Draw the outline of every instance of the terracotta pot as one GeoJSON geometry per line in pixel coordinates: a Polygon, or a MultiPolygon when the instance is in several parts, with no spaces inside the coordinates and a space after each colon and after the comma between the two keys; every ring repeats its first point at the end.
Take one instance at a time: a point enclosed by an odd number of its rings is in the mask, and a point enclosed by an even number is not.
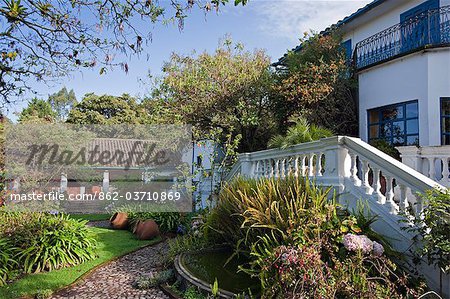
{"type": "Polygon", "coordinates": [[[160,233],[159,228],[157,224],[154,220],[146,220],[144,221],[140,221],[136,224],[135,233],[139,240],[148,240],[158,236],[160,233]]]}
{"type": "Polygon", "coordinates": [[[115,213],[110,219],[111,226],[115,229],[119,229],[124,230],[122,229],[127,229],[128,225],[128,217],[127,213],[123,213],[119,212],[121,213],[115,213]]]}
{"type": "Polygon", "coordinates": [[[100,186],[92,186],[91,191],[91,193],[100,193],[102,190],[100,186]]]}

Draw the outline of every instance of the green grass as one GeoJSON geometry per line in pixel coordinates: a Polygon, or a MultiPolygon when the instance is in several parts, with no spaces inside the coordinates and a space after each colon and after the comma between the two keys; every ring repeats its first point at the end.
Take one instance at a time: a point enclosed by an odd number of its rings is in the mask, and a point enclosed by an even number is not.
{"type": "Polygon", "coordinates": [[[153,244],[161,240],[159,238],[147,241],[141,241],[135,238],[135,236],[128,231],[97,228],[91,228],[95,234],[99,243],[97,251],[98,258],[80,265],[49,272],[28,275],[17,281],[9,285],[0,288],[0,298],[4,299],[24,297],[32,297],[39,292],[45,290],[49,290],[56,291],[75,282],[78,278],[93,268],[103,263],[134,250],[145,245],[153,244]]]}
{"type": "Polygon", "coordinates": [[[106,214],[71,214],[70,217],[74,219],[76,219],[92,221],[109,220],[111,216],[112,215],[106,214]]]}

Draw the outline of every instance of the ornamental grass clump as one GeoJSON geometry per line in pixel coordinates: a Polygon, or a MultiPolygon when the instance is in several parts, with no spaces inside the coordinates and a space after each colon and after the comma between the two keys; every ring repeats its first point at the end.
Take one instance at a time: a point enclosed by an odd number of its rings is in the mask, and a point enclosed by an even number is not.
{"type": "MultiPolygon", "coordinates": [[[[87,221],[76,220],[71,218],[67,215],[54,215],[42,212],[13,212],[2,209],[0,212],[0,243],[1,255],[0,259],[4,258],[5,253],[8,254],[9,263],[10,267],[9,272],[13,271],[19,273],[35,273],[45,271],[50,271],[61,268],[77,265],[95,258],[95,250],[97,242],[89,229],[86,225],[87,221]]],[[[2,275],[3,269],[0,269],[0,276],[2,275]]]]}

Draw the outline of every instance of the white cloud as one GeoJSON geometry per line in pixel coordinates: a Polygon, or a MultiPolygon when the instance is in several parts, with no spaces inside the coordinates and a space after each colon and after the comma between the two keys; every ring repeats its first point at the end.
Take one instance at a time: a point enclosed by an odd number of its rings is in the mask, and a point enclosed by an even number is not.
{"type": "Polygon", "coordinates": [[[331,25],[351,14],[372,1],[370,0],[353,0],[355,1],[331,0],[324,1],[316,0],[268,0],[255,0],[249,2],[258,18],[259,29],[268,35],[281,37],[297,43],[298,39],[303,36],[303,33],[312,30],[317,31],[321,31],[331,25]]]}

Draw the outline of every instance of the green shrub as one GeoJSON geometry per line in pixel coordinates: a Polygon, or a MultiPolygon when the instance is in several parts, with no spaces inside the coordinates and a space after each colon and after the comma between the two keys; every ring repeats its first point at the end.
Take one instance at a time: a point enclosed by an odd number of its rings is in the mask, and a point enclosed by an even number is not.
{"type": "MultiPolygon", "coordinates": [[[[160,206],[145,204],[139,205],[127,204],[113,209],[113,213],[120,212],[127,213],[129,222],[129,229],[133,231],[138,221],[142,220],[143,221],[151,219],[157,223],[159,227],[162,232],[175,232],[177,228],[183,221],[183,215],[178,212],[168,212],[170,206],[165,205],[163,211],[160,206]]],[[[175,205],[173,208],[176,209],[175,205]]]]}
{"type": "Polygon", "coordinates": [[[18,270],[25,273],[32,273],[44,271],[49,271],[65,267],[76,265],[95,258],[95,253],[96,241],[89,229],[86,226],[87,221],[83,221],[72,219],[68,216],[64,215],[51,215],[46,213],[26,212],[13,212],[1,211],[0,216],[0,236],[7,239],[12,248],[17,248],[18,253],[15,256],[18,270]]]}
{"type": "MultiPolygon", "coordinates": [[[[303,225],[308,214],[325,215],[335,212],[333,200],[329,201],[331,189],[324,189],[316,186],[312,183],[305,180],[291,177],[282,180],[278,179],[273,179],[250,180],[242,178],[237,178],[223,189],[220,195],[217,207],[213,209],[207,221],[206,235],[234,245],[240,240],[248,244],[252,244],[258,241],[259,236],[270,233],[280,240],[288,238],[293,229],[303,225]]],[[[336,217],[332,218],[337,221],[336,217]]]]}
{"type": "Polygon", "coordinates": [[[212,245],[211,243],[208,243],[206,239],[202,236],[195,236],[191,234],[186,235],[182,236],[169,240],[168,244],[169,246],[168,252],[166,256],[166,263],[172,263],[175,257],[180,254],[185,252],[194,251],[200,250],[212,245]]]}
{"type": "Polygon", "coordinates": [[[183,299],[207,299],[207,297],[199,291],[196,287],[192,286],[185,291],[183,295],[183,299]]]}
{"type": "MultiPolygon", "coordinates": [[[[420,196],[425,206],[421,213],[414,216],[414,226],[408,226],[407,229],[416,234],[415,240],[420,243],[416,251],[420,258],[425,257],[429,264],[438,266],[440,270],[440,292],[442,295],[443,278],[443,274],[450,274],[450,189],[447,189],[444,193],[437,190],[430,190],[420,196]]],[[[406,221],[409,222],[411,218],[407,217],[406,221]]]]}
{"type": "Polygon", "coordinates": [[[305,118],[301,118],[295,119],[296,118],[290,120],[295,124],[293,126],[289,127],[285,136],[281,135],[276,135],[271,138],[268,143],[268,148],[286,148],[286,147],[298,144],[315,141],[324,138],[333,136],[333,132],[327,128],[313,124],[310,124],[305,118]]]}

